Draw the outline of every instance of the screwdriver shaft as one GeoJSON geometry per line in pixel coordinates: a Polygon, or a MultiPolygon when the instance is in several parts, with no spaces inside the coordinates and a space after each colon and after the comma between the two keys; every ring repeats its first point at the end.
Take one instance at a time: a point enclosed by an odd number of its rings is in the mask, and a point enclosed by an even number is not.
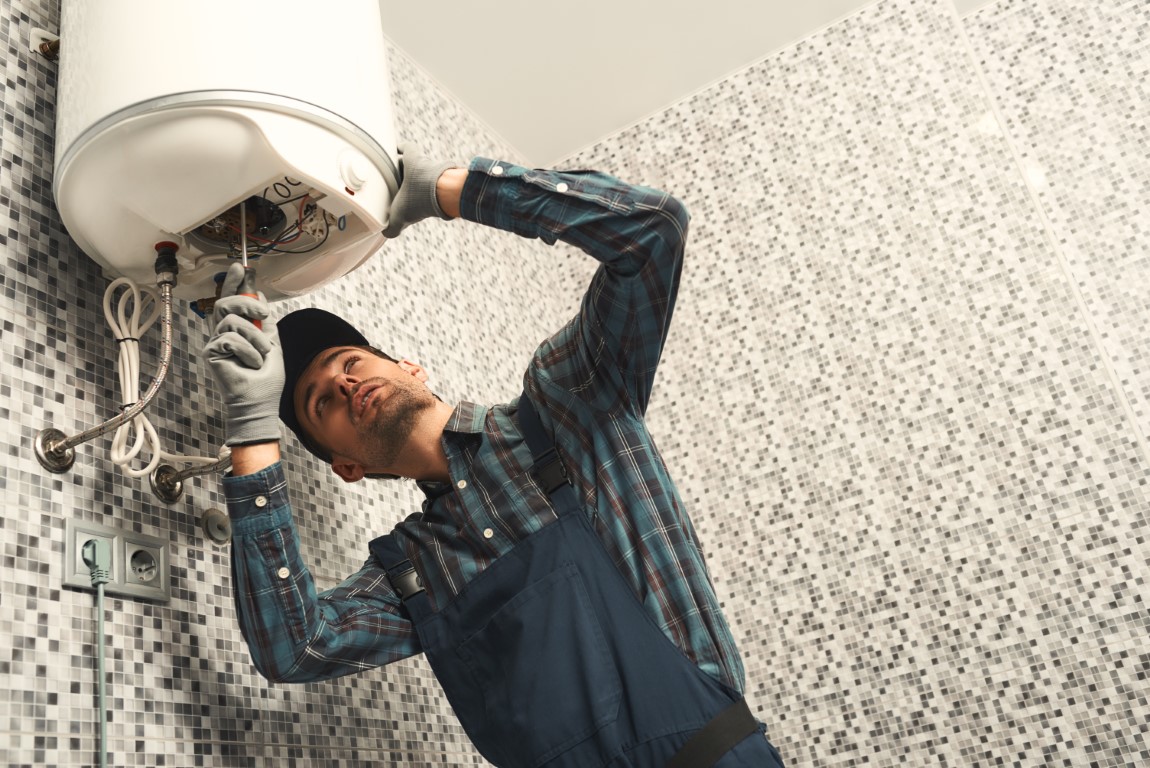
{"type": "Polygon", "coordinates": [[[248,265],[247,242],[246,213],[246,200],[240,202],[241,257],[241,262],[246,272],[248,265]]]}

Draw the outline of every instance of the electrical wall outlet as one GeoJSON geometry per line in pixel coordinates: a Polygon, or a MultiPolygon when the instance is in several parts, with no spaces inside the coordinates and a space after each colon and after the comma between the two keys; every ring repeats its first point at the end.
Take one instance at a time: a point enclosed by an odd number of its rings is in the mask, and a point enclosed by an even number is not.
{"type": "Polygon", "coordinates": [[[95,591],[91,581],[90,569],[83,559],[83,544],[89,540],[102,540],[108,543],[111,556],[110,575],[111,581],[105,585],[105,591],[110,592],[117,574],[120,569],[119,560],[122,555],[121,531],[95,523],[68,519],[66,529],[65,562],[64,585],[82,588],[95,591]]]}
{"type": "Polygon", "coordinates": [[[93,591],[89,566],[84,562],[82,552],[84,543],[92,539],[108,541],[111,553],[110,581],[105,585],[105,593],[134,598],[141,598],[167,602],[170,598],[170,567],[167,544],[158,538],[125,531],[97,523],[68,519],[66,529],[65,563],[63,585],[93,591]]]}
{"type": "Polygon", "coordinates": [[[126,585],[155,585],[162,577],[164,556],[162,550],[136,543],[125,547],[125,576],[124,580],[126,585]]]}

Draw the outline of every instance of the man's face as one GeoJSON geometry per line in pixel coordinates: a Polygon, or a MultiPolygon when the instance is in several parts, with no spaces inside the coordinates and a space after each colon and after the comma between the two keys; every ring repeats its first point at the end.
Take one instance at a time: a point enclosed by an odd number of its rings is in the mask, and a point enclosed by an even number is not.
{"type": "Polygon", "coordinates": [[[407,361],[397,363],[380,357],[360,347],[336,347],[320,352],[298,381],[293,397],[297,418],[309,437],[331,452],[333,467],[342,477],[341,462],[357,465],[368,473],[388,473],[402,452],[422,412],[434,408],[437,400],[423,382],[427,376],[420,367],[407,361]]]}

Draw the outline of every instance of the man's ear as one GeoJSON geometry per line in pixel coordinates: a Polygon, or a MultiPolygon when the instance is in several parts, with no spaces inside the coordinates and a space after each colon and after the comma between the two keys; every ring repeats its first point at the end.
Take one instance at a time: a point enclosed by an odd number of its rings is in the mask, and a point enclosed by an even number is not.
{"type": "Polygon", "coordinates": [[[362,465],[350,460],[345,460],[341,458],[333,456],[331,467],[334,473],[346,482],[351,483],[357,482],[365,476],[365,471],[362,465]]]}
{"type": "Polygon", "coordinates": [[[426,384],[429,380],[429,373],[420,365],[412,361],[405,359],[401,359],[397,364],[401,369],[417,378],[421,382],[426,384]]]}

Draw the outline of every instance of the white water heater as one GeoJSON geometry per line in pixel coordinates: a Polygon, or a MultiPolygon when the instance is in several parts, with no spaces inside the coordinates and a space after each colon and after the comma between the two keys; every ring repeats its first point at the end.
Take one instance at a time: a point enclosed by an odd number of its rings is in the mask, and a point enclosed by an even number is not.
{"type": "Polygon", "coordinates": [[[54,188],[55,201],[70,236],[110,274],[152,284],[156,242],[176,242],[180,272],[175,296],[192,300],[215,296],[217,278],[245,246],[262,290],[273,300],[308,292],[355,269],[379,249],[390,203],[399,185],[386,52],[378,0],[344,0],[327,4],[290,0],[62,0],[54,188]]]}

